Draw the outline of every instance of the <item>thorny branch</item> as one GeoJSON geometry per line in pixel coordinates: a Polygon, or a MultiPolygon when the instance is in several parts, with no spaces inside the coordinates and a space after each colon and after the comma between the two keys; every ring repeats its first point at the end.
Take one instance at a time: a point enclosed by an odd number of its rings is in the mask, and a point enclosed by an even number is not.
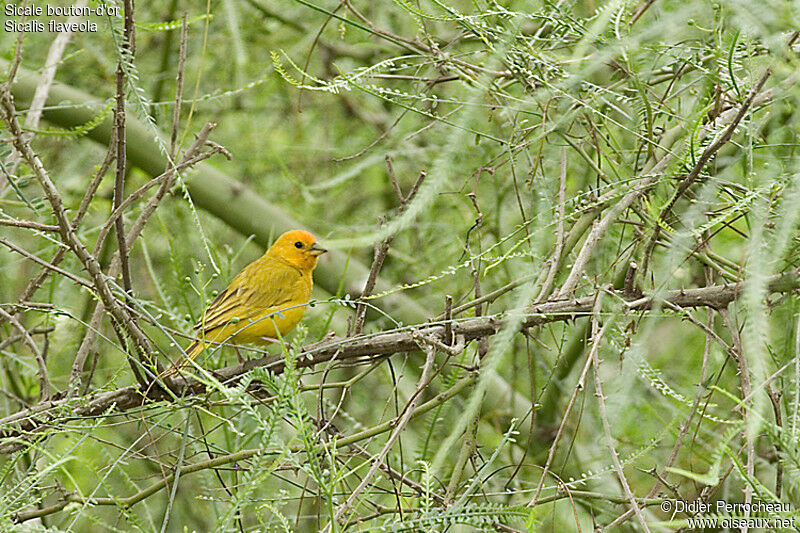
{"type": "MultiPolygon", "coordinates": [[[[202,129],[196,135],[195,141],[184,153],[180,162],[146,184],[130,197],[136,197],[139,191],[147,190],[152,185],[159,184],[159,187],[143,207],[139,215],[132,225],[126,237],[129,247],[138,238],[146,224],[177,179],[179,171],[220,152],[230,160],[231,156],[222,146],[215,144],[203,152],[208,145],[208,138],[212,130],[217,126],[213,123],[206,123],[202,129]]],[[[104,314],[104,306],[98,303],[92,316],[90,323],[75,359],[70,378],[71,390],[75,390],[79,382],[86,358],[91,350],[97,335],[98,328],[104,314]]],[[[107,274],[111,277],[115,277],[119,274],[120,264],[120,257],[118,252],[113,258],[107,274]]],[[[112,213],[111,218],[121,216],[125,204],[121,204],[119,209],[112,213]]]]}
{"type": "Polygon", "coordinates": [[[43,190],[51,206],[58,223],[60,237],[81,262],[89,274],[101,300],[110,313],[114,321],[122,327],[132,340],[136,350],[142,358],[148,358],[150,353],[149,342],[131,315],[116,299],[96,257],[90,254],[73,229],[66,213],[61,195],[50,178],[44,166],[25,138],[17,118],[12,96],[7,87],[1,87],[0,92],[0,114],[12,135],[12,142],[23,158],[33,171],[43,190]]]}
{"type": "MultiPolygon", "coordinates": [[[[446,325],[435,324],[414,327],[399,331],[358,337],[331,340],[301,351],[296,364],[298,368],[312,367],[335,358],[340,361],[363,358],[371,359],[395,353],[420,350],[420,335],[445,344],[446,325]]],[[[650,309],[659,302],[667,302],[684,308],[703,307],[722,309],[739,297],[743,288],[740,284],[733,283],[698,288],[667,291],[658,301],[647,295],[628,302],[620,291],[610,293],[627,311],[640,311],[650,309]]],[[[0,453],[9,453],[24,446],[18,439],[28,432],[34,432],[48,417],[57,416],[61,408],[70,405],[69,400],[56,400],[42,403],[0,419],[0,453]]],[[[70,416],[92,416],[112,410],[122,411],[141,406],[144,402],[172,400],[173,396],[160,389],[152,388],[145,398],[138,387],[130,386],[97,395],[82,402],[81,406],[69,411],[70,416]]],[[[521,327],[528,328],[554,322],[567,321],[591,314],[595,297],[591,295],[581,298],[537,304],[527,309],[521,327]]],[[[465,342],[488,337],[499,332],[504,324],[503,314],[454,321],[450,326],[454,335],[463,337],[465,342]]],[[[282,353],[250,360],[214,371],[214,375],[221,382],[231,384],[254,368],[263,367],[276,374],[283,373],[285,359],[282,353]]],[[[207,388],[199,381],[183,377],[175,380],[172,392],[176,398],[204,394],[207,388]]],[[[800,287],[800,277],[796,273],[772,276],[768,290],[777,293],[791,292],[800,287]]]]}

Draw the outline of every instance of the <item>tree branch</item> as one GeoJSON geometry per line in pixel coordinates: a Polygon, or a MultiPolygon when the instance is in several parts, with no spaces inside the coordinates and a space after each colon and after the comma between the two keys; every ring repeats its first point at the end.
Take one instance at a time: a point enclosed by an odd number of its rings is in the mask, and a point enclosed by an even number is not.
{"type": "MultiPolygon", "coordinates": [[[[95,416],[110,410],[119,412],[157,401],[172,401],[173,395],[180,397],[201,395],[207,393],[207,386],[191,377],[178,377],[173,382],[172,393],[152,387],[145,395],[139,387],[131,386],[98,394],[91,398],[80,398],[78,404],[63,400],[45,402],[0,419],[0,453],[10,453],[26,446],[20,439],[28,433],[34,433],[45,424],[52,424],[56,418],[64,413],[70,418],[85,416],[95,416]]],[[[372,359],[396,353],[421,350],[420,338],[425,337],[444,343],[447,329],[443,324],[428,324],[374,335],[337,339],[301,348],[296,364],[298,368],[312,367],[335,358],[339,361],[363,358],[372,359]]],[[[698,288],[673,290],[664,292],[662,300],[683,308],[698,307],[724,308],[740,296],[744,287],[740,282],[698,288]]],[[[549,323],[573,320],[581,316],[591,314],[595,297],[591,295],[577,299],[553,301],[528,307],[520,327],[524,329],[549,323]]],[[[455,321],[451,325],[453,336],[463,336],[465,342],[492,336],[501,330],[505,321],[504,314],[499,314],[455,321]]],[[[282,353],[250,360],[214,371],[214,375],[219,381],[231,385],[252,369],[262,367],[277,375],[283,372],[285,359],[282,353]]],[[[800,288],[800,278],[797,272],[772,276],[768,286],[769,292],[784,293],[800,288]]],[[[651,295],[627,301],[622,291],[609,292],[630,311],[650,310],[658,303],[651,295]]]]}

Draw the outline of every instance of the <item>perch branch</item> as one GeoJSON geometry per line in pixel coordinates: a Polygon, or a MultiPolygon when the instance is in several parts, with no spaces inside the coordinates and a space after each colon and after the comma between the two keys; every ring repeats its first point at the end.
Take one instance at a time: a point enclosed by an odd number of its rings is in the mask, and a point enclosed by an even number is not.
{"type": "MultiPolygon", "coordinates": [[[[140,406],[147,401],[171,401],[172,395],[154,387],[145,396],[137,386],[129,386],[80,399],[80,404],[71,403],[64,399],[44,402],[0,419],[0,453],[10,453],[26,445],[18,439],[28,432],[34,432],[60,415],[72,417],[94,416],[111,411],[119,412],[140,406]]],[[[335,358],[340,361],[364,358],[377,358],[395,353],[419,350],[421,336],[446,344],[445,333],[447,329],[444,324],[427,324],[422,326],[372,335],[331,340],[306,348],[296,362],[298,368],[312,367],[335,358]]],[[[683,308],[696,307],[724,308],[741,295],[743,287],[739,282],[698,288],[665,291],[662,300],[683,308]]],[[[532,306],[527,311],[520,327],[525,329],[548,323],[571,320],[591,314],[595,296],[591,295],[582,298],[549,302],[532,306]]],[[[503,314],[454,321],[451,325],[453,335],[463,336],[465,342],[494,335],[501,330],[505,321],[503,314]]],[[[234,383],[244,374],[257,367],[263,367],[276,374],[283,373],[285,356],[278,354],[250,360],[214,371],[216,378],[225,383],[234,383]]],[[[767,286],[770,292],[786,293],[800,288],[800,277],[795,273],[774,275],[767,286]]],[[[173,393],[177,396],[193,396],[207,393],[205,385],[191,378],[182,377],[175,380],[173,393]]],[[[631,311],[649,310],[658,303],[652,296],[645,296],[628,302],[621,291],[610,292],[631,311]]]]}

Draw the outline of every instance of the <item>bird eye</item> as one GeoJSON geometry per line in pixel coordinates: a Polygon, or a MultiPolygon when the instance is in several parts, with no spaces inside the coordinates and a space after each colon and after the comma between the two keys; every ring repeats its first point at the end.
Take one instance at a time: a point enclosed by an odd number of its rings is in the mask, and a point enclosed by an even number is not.
{"type": "Polygon", "coordinates": [[[303,243],[299,241],[296,241],[294,245],[296,248],[301,249],[303,248],[303,243]]]}

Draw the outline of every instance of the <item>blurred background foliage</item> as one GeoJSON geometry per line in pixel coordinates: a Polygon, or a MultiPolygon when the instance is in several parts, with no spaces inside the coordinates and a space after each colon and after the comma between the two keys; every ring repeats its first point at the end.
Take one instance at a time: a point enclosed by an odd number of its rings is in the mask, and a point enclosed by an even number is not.
{"type": "MultiPolygon", "coordinates": [[[[758,500],[798,502],[798,300],[789,289],[770,294],[765,279],[797,269],[797,46],[790,33],[798,26],[798,3],[759,1],[419,1],[225,0],[196,3],[170,0],[136,4],[136,58],[127,67],[127,110],[153,138],[171,133],[182,15],[189,21],[179,140],[184,149],[206,121],[218,124],[211,138],[231,151],[232,161],[215,156],[208,164],[244,185],[239,194],[272,204],[342,254],[334,265],[340,273],[315,288],[316,304],[290,339],[294,346],[318,341],[330,329],[344,336],[364,270],[373,260],[372,244],[394,233],[364,335],[440,318],[449,294],[457,307],[498,289],[509,289],[478,308],[485,315],[521,309],[534,302],[621,291],[631,260],[639,266],[632,294],[741,282],[743,298],[722,313],[706,308],[629,311],[615,292],[602,298],[603,340],[597,338],[607,419],[625,475],[652,530],[673,529],[663,522],[686,517],[658,511],[660,498],[758,500]],[[558,294],[594,225],[668,154],[672,159],[646,191],[614,220],[582,270],[574,291],[558,294]],[[672,198],[703,152],[727,127],[710,121],[743,104],[768,68],[770,98],[757,102],[687,192],[672,198]],[[552,287],[540,295],[562,225],[568,235],[552,287]],[[424,171],[426,180],[405,208],[390,180],[390,168],[406,194],[424,171]],[[419,312],[400,316],[385,296],[389,292],[412,301],[419,312]],[[752,394],[742,391],[742,369],[724,347],[743,356],[752,394]],[[662,470],[676,448],[675,471],[662,470]],[[659,477],[668,484],[648,495],[659,477]]],[[[344,519],[331,521],[357,485],[386,442],[391,426],[350,448],[332,443],[400,416],[416,388],[424,358],[422,351],[345,361],[273,375],[254,370],[247,379],[263,379],[270,402],[238,385],[215,385],[212,393],[95,417],[58,420],[31,446],[0,457],[0,521],[4,530],[246,530],[389,529],[587,530],[611,524],[630,507],[609,450],[591,372],[569,413],[566,409],[591,350],[590,319],[582,315],[474,343],[452,358],[437,354],[433,377],[416,404],[433,401],[434,408],[411,420],[385,461],[398,474],[374,476],[344,519]],[[135,502],[94,504],[90,498],[124,499],[185,466],[256,449],[240,461],[200,469],[135,502]],[[70,500],[70,493],[81,496],[59,511],[17,525],[19,514],[70,500]],[[479,370],[485,393],[471,383],[450,398],[437,397],[479,370]],[[541,493],[536,489],[552,443],[557,443],[541,493]],[[564,434],[554,441],[565,414],[564,434]]],[[[143,324],[161,358],[176,360],[207,302],[282,231],[265,213],[246,213],[264,232],[255,237],[225,215],[242,209],[235,193],[213,212],[198,207],[183,185],[196,176],[188,170],[131,250],[135,300],[158,322],[143,324]]],[[[96,303],[92,294],[61,275],[52,275],[18,316],[47,354],[48,377],[62,391],[96,303]]],[[[99,31],[74,34],[58,66],[56,81],[93,97],[92,112],[99,120],[111,117],[122,20],[91,16],[99,31]]],[[[90,135],[94,123],[74,128],[46,120],[32,143],[73,213],[108,148],[90,135]]],[[[0,328],[3,417],[36,403],[39,387],[36,363],[7,321],[0,328]]],[[[22,163],[0,194],[0,217],[56,223],[30,168],[22,163]]],[[[121,345],[106,321],[92,352],[91,394],[135,383],[121,345]]],[[[4,247],[0,249],[0,305],[12,307],[41,267],[4,247]]],[[[78,233],[91,251],[112,207],[113,169],[95,195],[78,233]]],[[[3,238],[44,259],[61,246],[57,234],[0,226],[3,238]]],[[[42,71],[54,34],[26,33],[19,66],[28,74],[42,71]]],[[[0,32],[3,71],[14,60],[17,33],[0,32]]],[[[126,179],[128,194],[151,178],[133,159],[126,179]]],[[[226,348],[202,363],[210,369],[231,362],[236,355],[226,348]]],[[[83,277],[81,262],[69,254],[60,267],[83,277]]],[[[109,237],[98,256],[108,266],[116,241],[109,237]]],[[[47,102],[67,113],[87,102],[47,102]]],[[[635,517],[614,528],[645,529],[635,517]]],[[[0,156],[12,153],[4,126],[0,156]]],[[[137,202],[124,217],[129,225],[142,207],[137,202]]],[[[478,315],[472,305],[457,318],[478,315]]]]}

